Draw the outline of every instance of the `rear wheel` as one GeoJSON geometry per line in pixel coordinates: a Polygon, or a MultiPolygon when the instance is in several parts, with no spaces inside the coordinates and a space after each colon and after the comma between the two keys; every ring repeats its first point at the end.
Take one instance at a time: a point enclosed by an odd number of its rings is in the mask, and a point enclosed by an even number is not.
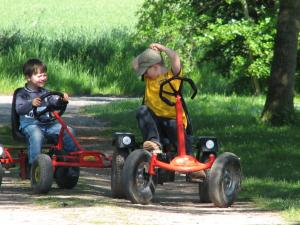
{"type": "Polygon", "coordinates": [[[3,173],[3,168],[1,162],[0,165],[0,187],[2,183],[3,173]]]}
{"type": "Polygon", "coordinates": [[[237,197],[239,191],[240,191],[242,176],[241,166],[239,158],[233,153],[226,152],[218,156],[211,169],[210,177],[208,187],[209,185],[209,196],[211,200],[216,206],[221,207],[228,207],[232,205],[237,197]]]}
{"type": "Polygon", "coordinates": [[[148,174],[149,164],[151,158],[151,154],[147,151],[140,149],[132,152],[128,157],[125,163],[123,170],[122,177],[122,181],[127,198],[134,204],[148,204],[152,199],[154,195],[155,191],[155,184],[150,174],[148,174]]]}
{"type": "Polygon", "coordinates": [[[70,189],[74,188],[77,184],[79,179],[80,169],[79,167],[57,167],[55,171],[55,181],[59,188],[66,189],[70,189]],[[73,170],[71,174],[70,171],[70,170],[73,170]]]}
{"type": "Polygon", "coordinates": [[[40,154],[33,162],[31,168],[31,186],[33,189],[34,193],[39,194],[41,194],[48,193],[51,187],[53,180],[53,171],[51,159],[48,155],[44,154],[40,154]]]}
{"type": "Polygon", "coordinates": [[[112,163],[111,172],[111,187],[112,197],[117,198],[124,198],[125,196],[123,189],[122,182],[122,172],[126,158],[128,155],[128,153],[124,151],[119,149],[115,149],[113,153],[112,163]]]}

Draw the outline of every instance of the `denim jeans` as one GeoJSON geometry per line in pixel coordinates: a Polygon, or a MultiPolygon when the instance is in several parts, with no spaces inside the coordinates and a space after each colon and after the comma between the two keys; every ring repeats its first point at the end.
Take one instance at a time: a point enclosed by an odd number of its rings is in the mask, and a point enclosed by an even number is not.
{"type": "MultiPolygon", "coordinates": [[[[167,118],[157,117],[147,106],[143,105],[138,108],[136,115],[137,121],[138,121],[138,125],[142,134],[144,142],[145,141],[147,140],[159,142],[163,145],[164,143],[163,139],[167,138],[170,143],[170,145],[171,143],[176,150],[177,148],[177,127],[176,120],[167,118]]],[[[186,148],[187,154],[192,154],[192,144],[186,133],[186,129],[185,132],[185,136],[186,148]]]]}
{"type": "MultiPolygon", "coordinates": [[[[57,142],[59,133],[61,128],[61,124],[57,123],[52,123],[50,124],[37,125],[35,124],[26,126],[26,127],[22,129],[22,132],[25,136],[27,140],[28,149],[29,157],[29,164],[33,164],[32,163],[37,156],[41,153],[42,146],[44,143],[46,139],[56,143],[57,142]]],[[[68,153],[69,152],[76,151],[76,146],[69,134],[65,131],[64,133],[63,142],[63,147],[64,151],[68,153]]],[[[69,127],[68,127],[71,133],[75,134],[73,129],[69,127]]]]}

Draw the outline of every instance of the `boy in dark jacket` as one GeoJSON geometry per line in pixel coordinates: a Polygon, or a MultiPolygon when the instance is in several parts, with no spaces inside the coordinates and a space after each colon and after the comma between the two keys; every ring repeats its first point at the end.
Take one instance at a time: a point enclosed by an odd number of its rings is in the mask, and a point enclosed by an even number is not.
{"type": "MultiPolygon", "coordinates": [[[[41,116],[41,121],[33,117],[33,107],[37,107],[37,111],[43,110],[47,104],[56,104],[58,99],[56,96],[50,96],[41,101],[40,96],[48,92],[44,87],[48,78],[47,73],[47,66],[43,62],[38,59],[29,59],[23,66],[23,72],[27,81],[24,87],[16,93],[16,111],[19,115],[20,121],[20,130],[25,136],[28,145],[29,161],[29,167],[35,159],[41,152],[42,146],[45,140],[46,139],[57,140],[61,127],[61,125],[56,121],[50,121],[46,119],[49,118],[49,112],[41,116]]],[[[68,152],[76,151],[76,147],[75,144],[69,135],[65,131],[63,139],[63,146],[65,151],[68,152]]],[[[64,94],[63,101],[67,102],[69,98],[65,92],[64,94]]],[[[71,133],[75,132],[70,128],[71,133]]]]}

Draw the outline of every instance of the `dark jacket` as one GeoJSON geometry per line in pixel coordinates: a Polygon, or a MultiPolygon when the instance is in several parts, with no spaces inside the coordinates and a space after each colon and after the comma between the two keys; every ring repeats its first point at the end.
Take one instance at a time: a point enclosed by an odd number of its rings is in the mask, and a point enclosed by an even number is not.
{"type": "MultiPolygon", "coordinates": [[[[29,125],[34,124],[40,125],[44,124],[46,124],[39,121],[34,118],[33,111],[32,100],[35,98],[39,97],[48,92],[50,92],[48,90],[44,88],[40,88],[36,91],[29,88],[26,85],[16,93],[16,112],[19,114],[20,118],[20,129],[24,128],[29,125]]],[[[42,106],[37,107],[37,111],[40,111],[44,109],[49,104],[54,104],[58,100],[52,96],[49,97],[44,99],[44,100],[41,105],[42,106]]],[[[49,117],[49,113],[47,113],[41,116],[45,118],[49,117]]]]}

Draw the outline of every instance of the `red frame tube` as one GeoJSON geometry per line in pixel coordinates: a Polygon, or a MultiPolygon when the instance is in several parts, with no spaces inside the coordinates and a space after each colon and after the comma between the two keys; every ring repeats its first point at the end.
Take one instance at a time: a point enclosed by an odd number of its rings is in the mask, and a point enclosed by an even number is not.
{"type": "MultiPolygon", "coordinates": [[[[67,155],[61,155],[59,156],[53,155],[51,161],[52,159],[53,171],[57,166],[74,167],[85,167],[104,168],[111,167],[112,156],[108,157],[102,153],[98,151],[94,150],[90,151],[85,150],[79,143],[75,137],[70,131],[67,126],[58,113],[54,111],[52,112],[54,116],[62,126],[58,136],[58,140],[57,144],[49,147],[51,149],[62,150],[63,146],[63,139],[64,131],[66,131],[74,142],[78,151],[72,152],[67,155]],[[59,158],[65,160],[58,161],[59,158]]],[[[26,179],[26,173],[27,159],[26,148],[22,147],[18,148],[4,148],[4,157],[0,159],[0,163],[5,167],[10,168],[12,164],[19,163],[20,167],[20,176],[22,179],[26,179]],[[18,158],[13,158],[11,154],[12,150],[19,150],[18,158]]]]}
{"type": "Polygon", "coordinates": [[[158,160],[156,154],[152,154],[148,171],[148,174],[155,175],[155,167],[163,168],[163,169],[180,172],[184,173],[188,173],[203,170],[210,168],[215,160],[215,155],[211,154],[208,161],[204,163],[199,162],[194,156],[188,155],[186,153],[186,149],[184,129],[183,118],[183,110],[182,103],[180,95],[176,95],[176,102],[175,106],[176,110],[177,137],[178,143],[178,156],[173,159],[170,163],[168,163],[158,160]]]}

